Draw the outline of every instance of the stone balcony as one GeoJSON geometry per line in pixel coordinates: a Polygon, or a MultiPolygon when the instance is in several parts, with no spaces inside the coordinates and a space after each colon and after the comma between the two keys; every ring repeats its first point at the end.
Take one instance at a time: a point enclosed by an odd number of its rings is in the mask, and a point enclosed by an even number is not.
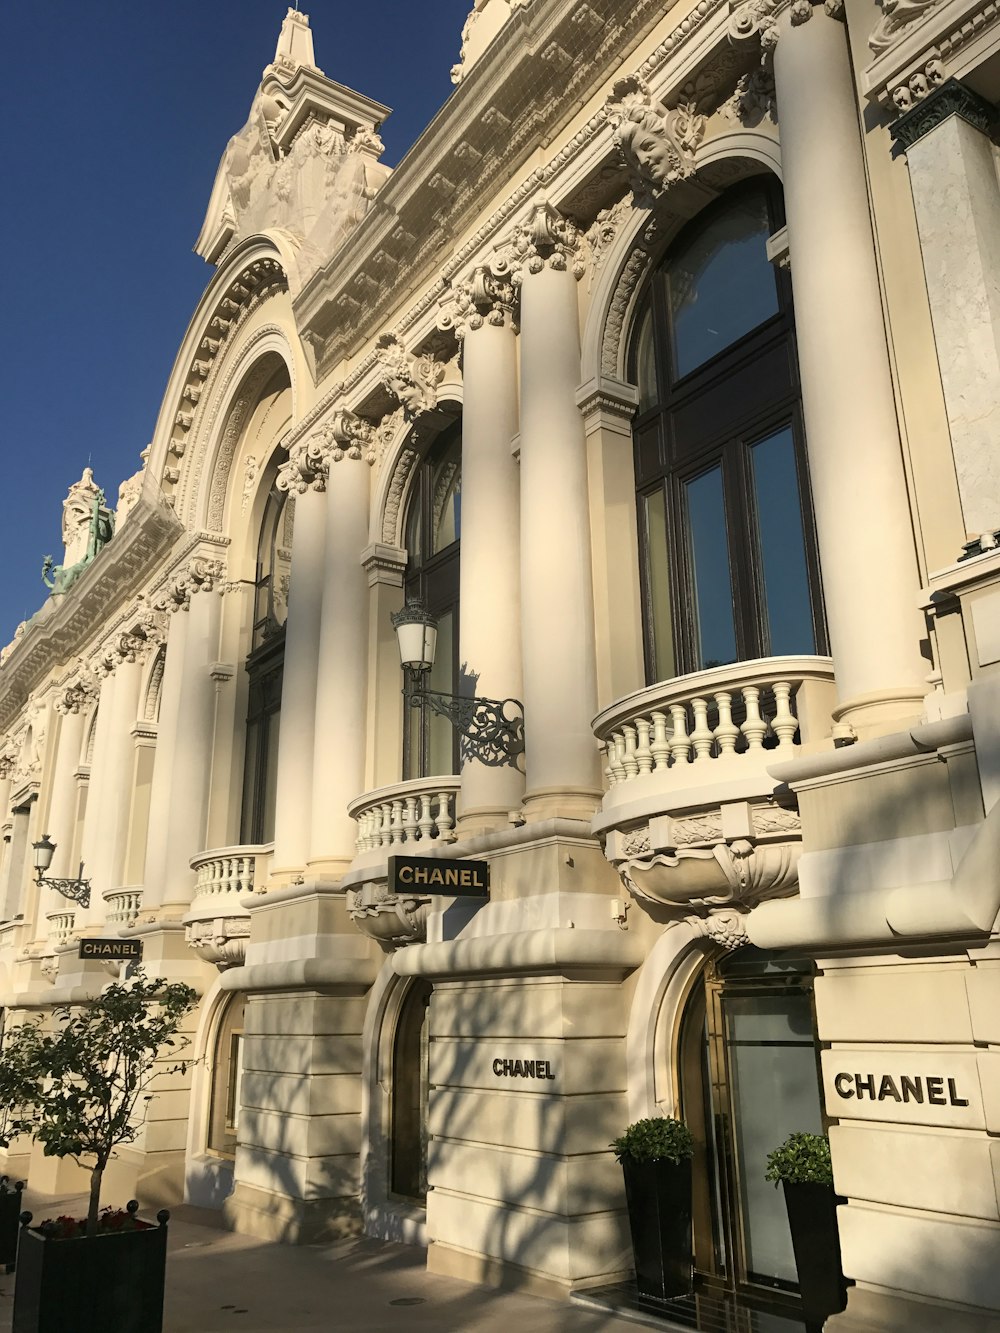
{"type": "Polygon", "coordinates": [[[191,866],[196,874],[196,890],[190,908],[183,918],[187,944],[202,958],[222,970],[243,964],[250,927],[250,912],[241,903],[241,897],[263,890],[268,878],[273,844],[233,846],[205,851],[192,859],[191,866]]]}
{"type": "Polygon", "coordinates": [[[106,926],[120,929],[135,926],[141,907],[143,892],[142,887],[123,887],[104,891],[102,896],[106,904],[106,926]]]}
{"type": "Polygon", "coordinates": [[[349,806],[349,813],[357,822],[356,856],[343,882],[348,892],[348,911],[360,931],[388,950],[424,939],[430,899],[422,896],[389,894],[386,887],[387,859],[392,854],[423,855],[454,842],[459,776],[447,775],[406,781],[366,793],[349,806]]]}
{"type": "Polygon", "coordinates": [[[606,854],[638,901],[697,914],[738,903],[744,907],[795,888],[800,839],[798,814],[793,805],[782,801],[768,767],[830,737],[835,691],[831,659],[806,656],[762,659],[733,664],[666,681],[620,700],[596,717],[593,728],[605,760],[606,792],[592,827],[604,840],[606,854]]]}

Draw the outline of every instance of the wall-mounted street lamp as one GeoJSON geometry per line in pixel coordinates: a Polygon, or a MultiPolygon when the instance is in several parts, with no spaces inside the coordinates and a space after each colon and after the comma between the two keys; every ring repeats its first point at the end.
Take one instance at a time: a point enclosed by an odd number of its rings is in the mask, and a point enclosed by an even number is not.
{"type": "Polygon", "coordinates": [[[473,696],[457,696],[425,688],[427,677],[434,663],[437,640],[437,621],[417,599],[409,599],[401,611],[391,615],[398,642],[401,663],[411,686],[403,694],[415,708],[425,704],[434,712],[448,720],[460,733],[460,750],[463,758],[474,759],[489,767],[518,766],[518,759],[524,751],[524,728],[523,705],[516,699],[497,700],[473,696]]]}
{"type": "Polygon", "coordinates": [[[56,846],[45,833],[41,839],[33,844],[33,858],[36,882],[40,886],[44,885],[54,889],[65,897],[85,907],[89,907],[90,899],[90,880],[83,878],[83,863],[80,864],[79,878],[48,878],[45,873],[50,867],[56,846]]]}

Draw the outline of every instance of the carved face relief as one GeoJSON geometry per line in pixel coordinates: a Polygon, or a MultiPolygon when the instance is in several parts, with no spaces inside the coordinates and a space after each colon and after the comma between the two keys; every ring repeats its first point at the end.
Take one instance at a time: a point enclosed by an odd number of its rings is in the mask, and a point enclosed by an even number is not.
{"type": "Polygon", "coordinates": [[[622,125],[621,146],[626,159],[644,180],[659,190],[678,177],[678,159],[662,129],[658,130],[650,124],[654,118],[651,114],[643,118],[643,123],[622,125]]]}

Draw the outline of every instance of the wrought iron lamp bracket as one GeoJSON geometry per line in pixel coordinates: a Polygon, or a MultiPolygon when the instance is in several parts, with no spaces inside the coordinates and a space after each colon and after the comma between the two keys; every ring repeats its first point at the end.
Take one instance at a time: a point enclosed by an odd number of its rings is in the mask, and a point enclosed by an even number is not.
{"type": "Polygon", "coordinates": [[[36,875],[36,882],[41,886],[52,888],[63,896],[85,908],[90,906],[90,891],[91,881],[82,877],[76,878],[52,878],[42,875],[36,875]]]}
{"type": "Polygon", "coordinates": [[[523,703],[513,698],[498,700],[474,696],[457,696],[443,692],[424,689],[420,672],[411,672],[411,688],[404,693],[411,706],[416,707],[426,704],[432,711],[448,720],[460,732],[460,752],[463,760],[476,760],[488,767],[519,767],[519,760],[525,749],[523,703]]]}

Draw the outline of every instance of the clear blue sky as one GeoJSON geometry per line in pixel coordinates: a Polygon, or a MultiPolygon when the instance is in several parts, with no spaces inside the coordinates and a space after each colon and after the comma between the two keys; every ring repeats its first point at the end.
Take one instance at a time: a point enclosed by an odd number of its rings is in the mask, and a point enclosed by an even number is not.
{"type": "MultiPolygon", "coordinates": [[[[2,97],[7,166],[0,229],[6,271],[2,283],[2,442],[7,498],[0,534],[0,646],[46,599],[39,568],[46,553],[61,559],[61,503],[90,457],[97,481],[114,504],[119,483],[139,466],[139,452],[149,441],[177,348],[212,269],[193,253],[221,152],[245,120],[263,68],[272,58],[288,0],[46,0],[42,3],[8,0],[0,21],[8,67],[2,97]]],[[[310,16],[318,64],[327,75],[394,108],[384,128],[385,163],[396,165],[452,91],[449,75],[471,0],[379,0],[365,4],[318,0],[302,6],[310,16]]]]}

